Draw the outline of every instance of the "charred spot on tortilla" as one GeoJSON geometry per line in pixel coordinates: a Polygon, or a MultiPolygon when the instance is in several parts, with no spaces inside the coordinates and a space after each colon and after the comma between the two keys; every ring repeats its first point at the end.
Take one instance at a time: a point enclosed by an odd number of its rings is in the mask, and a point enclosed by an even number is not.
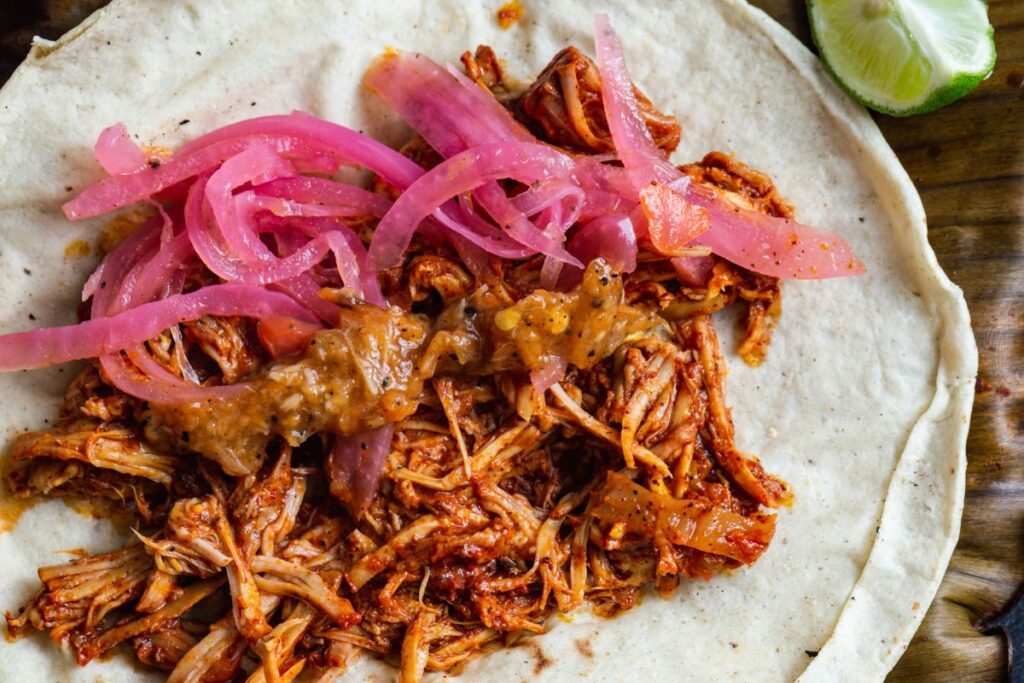
{"type": "Polygon", "coordinates": [[[592,659],[594,656],[593,648],[589,640],[585,638],[576,638],[573,642],[575,648],[580,655],[588,659],[592,659]]]}
{"type": "Polygon", "coordinates": [[[529,654],[534,675],[539,675],[546,669],[551,666],[554,662],[548,655],[535,637],[520,637],[512,643],[512,647],[524,650],[529,654]]]}
{"type": "MultiPolygon", "coordinates": [[[[754,564],[769,548],[780,520],[769,511],[790,504],[794,493],[754,455],[740,450],[725,390],[726,365],[713,317],[734,303],[742,306],[738,355],[752,367],[765,361],[781,313],[781,278],[848,276],[864,270],[843,238],[802,224],[767,176],[718,151],[678,168],[667,162],[684,131],[627,77],[618,40],[599,17],[595,60],[569,45],[528,85],[520,88],[488,45],[463,54],[461,72],[423,56],[390,49],[370,66],[363,81],[417,132],[397,151],[357,131],[298,112],[243,121],[206,133],[176,150],[138,146],[119,123],[102,131],[93,152],[109,176],[66,203],[66,216],[78,220],[145,203],[106,226],[97,244],[105,259],[84,285],[79,325],[3,336],[0,369],[23,370],[81,358],[91,361],[66,389],[56,426],[16,437],[5,479],[18,501],[53,496],[92,501],[89,513],[132,520],[133,539],[120,549],[39,569],[40,587],[23,608],[6,616],[10,638],[44,630],[83,665],[128,642],[141,664],[171,672],[229,681],[257,661],[266,677],[290,680],[302,669],[327,677],[343,670],[356,650],[398,660],[403,681],[419,681],[426,670],[456,672],[470,659],[504,646],[529,649],[536,675],[556,663],[536,638],[553,614],[565,615],[584,605],[607,618],[639,605],[647,587],[669,596],[682,581],[708,580],[754,564]],[[334,179],[341,165],[359,164],[375,174],[366,187],[334,179]]],[[[576,639],[579,654],[595,657],[589,640],[576,639]]],[[[510,21],[521,19],[522,5],[508,3],[510,21]]]]}

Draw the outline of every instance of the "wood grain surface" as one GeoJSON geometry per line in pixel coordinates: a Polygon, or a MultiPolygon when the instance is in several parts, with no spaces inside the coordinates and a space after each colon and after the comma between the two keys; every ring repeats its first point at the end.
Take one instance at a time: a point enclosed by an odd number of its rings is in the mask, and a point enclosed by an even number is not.
{"type": "MultiPolygon", "coordinates": [[[[979,384],[968,445],[967,498],[960,540],[943,584],[914,641],[888,680],[893,681],[956,681],[966,683],[1000,681],[1007,673],[1007,649],[1000,635],[982,635],[974,627],[982,618],[1000,610],[1013,596],[1024,576],[1024,329],[1021,301],[1024,296],[1024,0],[989,0],[989,15],[995,29],[998,57],[993,75],[967,98],[932,114],[903,119],[877,115],[878,125],[908,171],[922,197],[929,221],[929,237],[942,265],[966,295],[980,352],[979,384]]],[[[33,33],[55,39],[105,0],[4,0],[0,9],[0,84],[24,56],[33,33]]],[[[752,0],[756,4],[810,45],[804,2],[794,0],[752,0]]]]}

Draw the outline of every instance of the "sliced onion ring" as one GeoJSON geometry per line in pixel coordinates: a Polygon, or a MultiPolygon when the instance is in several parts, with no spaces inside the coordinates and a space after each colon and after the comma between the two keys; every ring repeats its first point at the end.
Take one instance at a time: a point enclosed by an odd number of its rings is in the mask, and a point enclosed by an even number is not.
{"type": "Polygon", "coordinates": [[[261,318],[272,316],[288,316],[312,322],[311,314],[285,295],[245,285],[225,284],[207,286],[194,292],[144,304],[110,317],[90,320],[74,325],[33,330],[5,335],[0,346],[0,371],[34,369],[60,363],[114,353],[151,338],[172,325],[210,315],[261,318]]]}

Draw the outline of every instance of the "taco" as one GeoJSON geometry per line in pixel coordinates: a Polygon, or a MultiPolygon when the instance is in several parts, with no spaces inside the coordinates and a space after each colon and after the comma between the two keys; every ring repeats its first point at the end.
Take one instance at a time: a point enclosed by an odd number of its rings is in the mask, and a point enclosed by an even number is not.
{"type": "Polygon", "coordinates": [[[964,300],[934,260],[918,195],[870,118],[833,86],[814,57],[766,16],[740,2],[676,2],[662,7],[558,2],[512,14],[484,4],[227,2],[115,2],[55,43],[40,42],[0,93],[0,247],[2,428],[8,442],[6,506],[31,503],[0,540],[0,600],[7,613],[6,672],[32,680],[273,680],[393,677],[412,682],[440,671],[475,678],[631,680],[678,672],[695,680],[880,680],[909,642],[936,590],[958,534],[963,495],[964,446],[978,360],[964,300]]]}

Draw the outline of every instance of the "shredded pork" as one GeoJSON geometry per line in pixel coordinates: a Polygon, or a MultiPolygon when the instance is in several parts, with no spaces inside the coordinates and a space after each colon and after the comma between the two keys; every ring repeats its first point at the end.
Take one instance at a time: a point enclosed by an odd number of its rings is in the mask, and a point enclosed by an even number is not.
{"type": "MultiPolygon", "coordinates": [[[[550,615],[588,604],[607,617],[636,605],[646,585],[668,594],[681,580],[702,579],[757,560],[773,537],[775,518],[764,510],[787,504],[792,494],[750,454],[739,451],[725,390],[726,369],[711,315],[737,301],[745,305],[740,356],[753,366],[763,361],[780,308],[779,282],[718,260],[702,286],[682,283],[668,261],[641,250],[637,271],[619,275],[599,260],[588,266],[578,287],[558,292],[539,288],[541,259],[493,264],[493,272],[480,279],[448,248],[417,237],[403,267],[381,275],[391,308],[380,310],[333,291],[341,323],[315,335],[298,354],[271,362],[245,320],[207,318],[170,330],[146,345],[154,360],[179,377],[213,385],[247,380],[251,389],[220,401],[182,406],[147,405],[112,388],[97,367],[89,367],[69,386],[58,427],[17,438],[8,483],[16,496],[71,495],[115,499],[137,518],[136,536],[121,549],[39,569],[40,589],[20,611],[6,615],[10,637],[43,630],[84,663],[127,641],[142,664],[167,671],[171,682],[333,680],[363,651],[397,660],[402,681],[420,681],[425,671],[455,671],[488,646],[524,633],[543,633],[550,615]],[[333,438],[393,424],[376,494],[356,507],[340,493],[327,466],[333,438]],[[542,393],[529,378],[557,358],[568,363],[564,378],[542,393]]],[[[462,57],[468,74],[550,143],[581,153],[613,152],[600,100],[600,77],[592,62],[573,47],[562,51],[525,92],[510,86],[493,51],[483,47],[462,57]]],[[[683,171],[743,206],[781,217],[792,213],[766,177],[716,152],[683,171]]],[[[680,127],[638,92],[642,114],[659,146],[670,152],[679,143],[680,127]]],[[[419,138],[404,148],[409,157],[429,168],[439,159],[419,138]]]]}

